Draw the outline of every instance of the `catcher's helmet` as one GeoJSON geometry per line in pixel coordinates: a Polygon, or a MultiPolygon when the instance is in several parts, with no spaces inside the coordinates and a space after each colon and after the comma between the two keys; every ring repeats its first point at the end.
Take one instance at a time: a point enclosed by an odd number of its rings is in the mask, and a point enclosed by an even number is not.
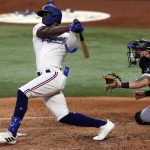
{"type": "Polygon", "coordinates": [[[132,66],[137,64],[138,62],[139,64],[140,56],[140,51],[144,51],[146,50],[150,51],[150,41],[145,39],[141,39],[141,40],[130,41],[128,44],[128,46],[127,46],[129,50],[127,53],[129,64],[129,66],[132,66]]]}
{"type": "Polygon", "coordinates": [[[58,22],[60,25],[62,18],[62,13],[60,9],[55,6],[51,4],[49,4],[44,6],[43,6],[42,10],[38,11],[37,14],[38,16],[43,17],[44,12],[51,13],[51,16],[48,17],[42,20],[42,22],[46,25],[50,25],[55,22],[58,22]]]}

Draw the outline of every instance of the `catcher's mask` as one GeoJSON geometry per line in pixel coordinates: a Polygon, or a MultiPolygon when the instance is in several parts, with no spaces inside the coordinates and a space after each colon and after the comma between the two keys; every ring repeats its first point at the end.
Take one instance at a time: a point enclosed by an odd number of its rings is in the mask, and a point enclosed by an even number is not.
{"type": "Polygon", "coordinates": [[[51,4],[50,4],[43,6],[42,10],[38,11],[37,14],[38,16],[43,17],[44,13],[46,12],[52,14],[47,17],[43,19],[42,18],[42,23],[46,25],[47,26],[51,25],[52,23],[56,22],[60,24],[62,19],[62,13],[60,9],[55,6],[51,4]]]}
{"type": "Polygon", "coordinates": [[[128,50],[127,54],[129,65],[129,67],[133,66],[139,63],[140,59],[140,51],[144,51],[146,50],[150,51],[150,41],[148,40],[143,39],[139,40],[131,41],[128,43],[128,48],[129,52],[128,50]]]}

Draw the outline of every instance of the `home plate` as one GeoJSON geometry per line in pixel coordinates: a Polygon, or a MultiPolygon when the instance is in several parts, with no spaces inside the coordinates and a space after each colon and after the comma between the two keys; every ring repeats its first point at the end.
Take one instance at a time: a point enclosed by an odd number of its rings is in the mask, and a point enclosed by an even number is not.
{"type": "Polygon", "coordinates": [[[24,137],[28,135],[25,133],[17,133],[18,138],[19,137],[24,137]]]}

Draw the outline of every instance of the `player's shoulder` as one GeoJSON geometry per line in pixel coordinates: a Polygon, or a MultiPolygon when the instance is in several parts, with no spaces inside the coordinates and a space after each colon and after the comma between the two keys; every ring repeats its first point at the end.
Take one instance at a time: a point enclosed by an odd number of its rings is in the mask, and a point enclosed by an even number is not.
{"type": "Polygon", "coordinates": [[[42,24],[44,23],[40,23],[36,24],[33,28],[33,30],[38,29],[46,25],[42,24]]]}
{"type": "Polygon", "coordinates": [[[38,31],[41,27],[46,26],[42,23],[39,23],[34,26],[32,32],[34,37],[35,35],[36,37],[37,29],[38,31]]]}

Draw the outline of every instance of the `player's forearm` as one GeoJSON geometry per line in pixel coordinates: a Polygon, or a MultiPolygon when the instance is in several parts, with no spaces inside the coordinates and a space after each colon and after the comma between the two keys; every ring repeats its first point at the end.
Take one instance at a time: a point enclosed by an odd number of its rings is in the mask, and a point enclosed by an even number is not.
{"type": "Polygon", "coordinates": [[[46,33],[47,36],[58,36],[64,33],[69,31],[69,26],[61,26],[59,27],[48,28],[47,30],[46,33]]]}
{"type": "Polygon", "coordinates": [[[41,29],[37,32],[37,36],[41,38],[48,38],[58,36],[64,33],[69,31],[69,26],[58,26],[56,27],[48,27],[41,29]]]}
{"type": "Polygon", "coordinates": [[[149,82],[146,80],[141,81],[139,82],[140,81],[127,82],[121,83],[120,87],[123,88],[128,88],[135,89],[144,87],[149,85],[149,82]]]}
{"type": "Polygon", "coordinates": [[[134,89],[141,88],[147,86],[149,86],[150,85],[150,81],[149,77],[145,76],[143,76],[141,77],[135,81],[131,82],[128,82],[120,83],[120,87],[123,88],[129,88],[134,89]]]}
{"type": "Polygon", "coordinates": [[[133,82],[129,82],[129,88],[135,89],[144,87],[149,85],[147,81],[143,82],[145,81],[141,82],[137,82],[135,81],[133,82]]]}

